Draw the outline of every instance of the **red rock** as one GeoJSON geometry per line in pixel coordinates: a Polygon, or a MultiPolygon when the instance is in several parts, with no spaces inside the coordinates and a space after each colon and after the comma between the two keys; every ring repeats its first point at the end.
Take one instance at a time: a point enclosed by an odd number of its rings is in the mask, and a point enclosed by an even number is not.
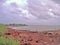
{"type": "MultiPolygon", "coordinates": [[[[49,32],[35,32],[22,30],[18,30],[18,31],[14,29],[8,29],[8,30],[11,34],[13,38],[19,40],[21,45],[58,45],[59,44],[57,39],[56,38],[58,34],[59,36],[58,37],[60,38],[60,33],[57,33],[60,31],[51,33],[49,32]]],[[[5,36],[8,37],[10,35],[6,36],[8,35],[5,36]]]]}

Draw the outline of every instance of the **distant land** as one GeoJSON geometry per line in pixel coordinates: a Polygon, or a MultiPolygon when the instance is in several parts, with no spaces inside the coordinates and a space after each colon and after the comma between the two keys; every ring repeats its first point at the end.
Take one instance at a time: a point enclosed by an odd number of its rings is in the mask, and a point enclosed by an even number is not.
{"type": "Polygon", "coordinates": [[[7,26],[28,26],[25,24],[4,24],[7,26]]]}

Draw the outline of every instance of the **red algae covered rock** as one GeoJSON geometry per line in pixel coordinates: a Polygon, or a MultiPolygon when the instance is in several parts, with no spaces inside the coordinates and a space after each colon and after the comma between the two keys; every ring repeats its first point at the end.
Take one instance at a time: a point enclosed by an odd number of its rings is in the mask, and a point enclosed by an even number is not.
{"type": "Polygon", "coordinates": [[[12,35],[13,38],[16,39],[20,41],[20,45],[59,45],[60,44],[60,34],[59,31],[56,32],[54,31],[53,32],[32,32],[32,31],[25,31],[25,30],[15,30],[15,29],[8,29],[9,32],[8,34],[5,34],[5,36],[7,36],[8,37],[9,35],[12,35]],[[9,34],[10,33],[10,34],[9,34]]]}

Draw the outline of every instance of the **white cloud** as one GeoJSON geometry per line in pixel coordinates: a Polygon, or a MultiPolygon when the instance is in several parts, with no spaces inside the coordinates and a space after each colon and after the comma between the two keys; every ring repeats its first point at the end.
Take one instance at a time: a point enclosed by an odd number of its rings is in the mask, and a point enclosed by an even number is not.
{"type": "Polygon", "coordinates": [[[49,9],[49,11],[52,11],[54,9],[49,9]]]}
{"type": "Polygon", "coordinates": [[[54,17],[56,18],[59,17],[52,12],[48,12],[48,15],[54,18],[54,17]]]}
{"type": "Polygon", "coordinates": [[[27,5],[27,0],[6,0],[4,4],[5,5],[10,5],[11,3],[15,3],[20,7],[25,7],[23,6],[27,5]]]}

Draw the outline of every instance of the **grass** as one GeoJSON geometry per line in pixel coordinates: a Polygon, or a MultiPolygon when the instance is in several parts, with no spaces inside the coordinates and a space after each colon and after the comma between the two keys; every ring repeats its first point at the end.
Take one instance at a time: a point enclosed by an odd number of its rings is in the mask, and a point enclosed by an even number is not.
{"type": "Polygon", "coordinates": [[[15,40],[11,38],[8,39],[2,36],[0,38],[0,45],[20,45],[19,41],[17,40],[15,40]]]}
{"type": "Polygon", "coordinates": [[[20,45],[20,42],[17,40],[12,39],[12,37],[8,38],[3,37],[3,34],[7,32],[8,31],[5,25],[1,24],[0,25],[0,36],[1,34],[0,39],[0,45],[20,45]]]}
{"type": "Polygon", "coordinates": [[[0,34],[2,34],[8,31],[7,30],[7,29],[5,25],[1,24],[0,25],[0,34]]]}

